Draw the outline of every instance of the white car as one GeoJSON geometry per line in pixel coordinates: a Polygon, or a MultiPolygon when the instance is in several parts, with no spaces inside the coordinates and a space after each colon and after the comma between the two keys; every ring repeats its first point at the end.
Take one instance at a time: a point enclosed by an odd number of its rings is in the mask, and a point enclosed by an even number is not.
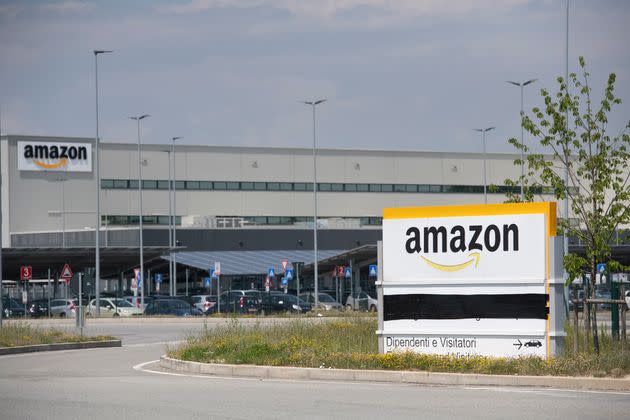
{"type": "MultiPolygon", "coordinates": [[[[125,317],[141,315],[143,314],[143,309],[136,307],[124,299],[112,298],[100,298],[100,317],[125,317]]],[[[94,298],[87,307],[87,316],[96,316],[96,301],[94,298]]]]}
{"type": "Polygon", "coordinates": [[[346,310],[363,310],[372,312],[376,312],[378,307],[377,300],[373,298],[363,291],[357,291],[353,294],[348,296],[346,303],[346,310]]]}
{"type": "Polygon", "coordinates": [[[630,291],[627,291],[625,295],[625,299],[627,308],[630,309],[630,291]]]}
{"type": "Polygon", "coordinates": [[[51,299],[50,308],[51,316],[64,318],[65,317],[74,318],[76,315],[76,306],[75,302],[71,299],[51,299]]]}

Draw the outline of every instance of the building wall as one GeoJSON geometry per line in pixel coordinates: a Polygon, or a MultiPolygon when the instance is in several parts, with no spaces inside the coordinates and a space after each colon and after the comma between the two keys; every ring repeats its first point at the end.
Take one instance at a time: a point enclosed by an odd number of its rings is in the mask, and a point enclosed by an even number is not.
{"type": "MultiPolygon", "coordinates": [[[[4,213],[7,230],[3,229],[4,244],[8,247],[8,233],[51,231],[70,230],[89,230],[95,227],[95,183],[93,173],[41,172],[17,171],[17,144],[18,140],[43,141],[93,142],[94,139],[8,136],[8,145],[3,148],[2,162],[3,178],[6,170],[8,181],[4,183],[3,196],[4,213]]],[[[338,150],[323,149],[317,151],[317,177],[319,183],[367,183],[461,185],[483,185],[483,157],[479,154],[383,151],[338,150]]],[[[176,179],[192,181],[251,181],[313,183],[312,149],[191,146],[178,145],[176,153],[176,179]]],[[[224,216],[285,216],[310,217],[313,213],[313,193],[297,191],[211,191],[177,190],[177,215],[224,216]]],[[[483,194],[442,193],[318,192],[318,216],[323,217],[380,217],[383,207],[483,203],[483,194]]],[[[136,144],[105,144],[101,145],[101,179],[138,179],[138,153],[136,144]]],[[[102,189],[101,194],[101,215],[136,215],[139,211],[138,191],[134,189],[102,189]]],[[[142,179],[147,180],[168,180],[169,145],[142,145],[142,179]]],[[[515,155],[487,154],[488,184],[502,185],[507,177],[516,178],[521,171],[512,164],[515,155]]],[[[169,215],[168,190],[143,190],[143,214],[148,215],[169,215]]],[[[489,202],[502,202],[506,198],[501,194],[488,194],[489,202]]]]}

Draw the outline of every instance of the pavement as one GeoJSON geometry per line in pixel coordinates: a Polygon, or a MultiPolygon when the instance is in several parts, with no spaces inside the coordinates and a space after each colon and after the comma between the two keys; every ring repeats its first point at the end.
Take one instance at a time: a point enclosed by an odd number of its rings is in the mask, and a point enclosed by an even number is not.
{"type": "MultiPolygon", "coordinates": [[[[0,419],[95,419],[127,418],[156,420],[177,418],[196,419],[221,418],[237,419],[306,418],[333,418],[392,419],[415,418],[450,419],[454,418],[487,419],[625,418],[630,410],[630,393],[578,391],[536,388],[468,386],[430,386],[414,384],[392,384],[379,382],[323,381],[221,377],[178,373],[161,369],[158,360],[165,352],[167,343],[174,343],[185,338],[186,334],[205,327],[196,320],[185,322],[164,320],[154,323],[103,321],[89,322],[86,332],[98,331],[123,337],[123,348],[76,350],[0,356],[0,419]]],[[[209,323],[207,328],[212,328],[217,324],[209,323]]]]}

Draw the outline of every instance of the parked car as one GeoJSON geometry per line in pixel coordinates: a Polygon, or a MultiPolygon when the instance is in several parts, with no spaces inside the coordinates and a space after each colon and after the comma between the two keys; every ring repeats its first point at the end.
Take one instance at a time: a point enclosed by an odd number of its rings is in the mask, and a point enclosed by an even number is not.
{"type": "MultiPolygon", "coordinates": [[[[121,298],[100,298],[100,317],[126,317],[142,315],[144,310],[135,306],[126,300],[121,298]]],[[[96,299],[92,299],[87,308],[86,312],[87,316],[96,316],[96,299]]]]}
{"type": "Polygon", "coordinates": [[[252,293],[246,293],[246,291],[240,290],[230,290],[221,294],[219,298],[218,304],[211,308],[209,313],[215,313],[219,310],[222,312],[229,312],[241,314],[256,314],[260,311],[261,305],[259,297],[252,293]]]}
{"type": "Polygon", "coordinates": [[[205,314],[207,314],[209,310],[211,314],[212,313],[211,309],[216,305],[217,300],[216,296],[206,295],[193,295],[192,298],[193,302],[193,306],[201,311],[205,314]]]}
{"type": "MultiPolygon", "coordinates": [[[[610,291],[597,291],[596,294],[596,298],[599,299],[611,299],[611,295],[610,291]]],[[[600,310],[611,310],[611,304],[609,303],[599,303],[601,304],[597,304],[597,309],[600,310]]]]}
{"type": "Polygon", "coordinates": [[[354,294],[349,295],[346,301],[346,310],[361,310],[365,311],[376,312],[378,307],[377,300],[368,295],[365,291],[355,291],[354,294]]]}
{"type": "Polygon", "coordinates": [[[282,313],[286,312],[297,313],[304,313],[309,312],[313,307],[308,303],[294,295],[281,293],[262,293],[262,304],[261,309],[265,314],[272,313],[282,313]]]}
{"type": "MultiPolygon", "coordinates": [[[[334,299],[331,295],[324,293],[318,293],[318,298],[319,308],[323,309],[327,311],[334,310],[343,310],[343,306],[334,299]]],[[[300,298],[315,307],[315,296],[314,292],[308,292],[306,293],[300,294],[300,298]]]]}
{"type": "Polygon", "coordinates": [[[163,315],[182,316],[186,317],[193,316],[198,316],[203,315],[201,311],[195,308],[187,302],[183,300],[175,298],[161,298],[154,300],[148,304],[144,312],[145,315],[163,315]]]}
{"type": "Polygon", "coordinates": [[[48,299],[37,299],[27,303],[27,308],[28,316],[35,318],[43,317],[48,316],[48,299]]]}
{"type": "Polygon", "coordinates": [[[7,318],[24,317],[25,315],[24,305],[19,303],[18,301],[7,296],[3,297],[3,310],[2,317],[7,318]]]}
{"type": "Polygon", "coordinates": [[[625,295],[625,299],[627,308],[630,309],[630,291],[627,291],[625,295]]]}
{"type": "Polygon", "coordinates": [[[70,299],[61,299],[57,298],[51,300],[51,316],[56,317],[56,316],[64,318],[65,317],[76,317],[76,304],[74,300],[70,299]]]}
{"type": "MultiPolygon", "coordinates": [[[[577,303],[577,307],[578,311],[583,311],[584,303],[584,290],[579,288],[577,298],[578,302],[577,303]]],[[[573,302],[574,298],[574,292],[572,289],[569,293],[569,311],[573,311],[574,310],[574,306],[573,302]]]]}

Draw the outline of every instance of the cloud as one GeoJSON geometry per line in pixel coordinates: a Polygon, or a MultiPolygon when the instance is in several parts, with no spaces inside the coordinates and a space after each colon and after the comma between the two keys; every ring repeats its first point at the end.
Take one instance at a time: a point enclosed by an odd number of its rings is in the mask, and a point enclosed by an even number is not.
{"type": "Polygon", "coordinates": [[[89,11],[94,9],[96,5],[84,1],[76,0],[67,0],[62,2],[54,3],[50,3],[44,4],[40,7],[43,11],[63,14],[70,13],[81,13],[89,11]]]}

